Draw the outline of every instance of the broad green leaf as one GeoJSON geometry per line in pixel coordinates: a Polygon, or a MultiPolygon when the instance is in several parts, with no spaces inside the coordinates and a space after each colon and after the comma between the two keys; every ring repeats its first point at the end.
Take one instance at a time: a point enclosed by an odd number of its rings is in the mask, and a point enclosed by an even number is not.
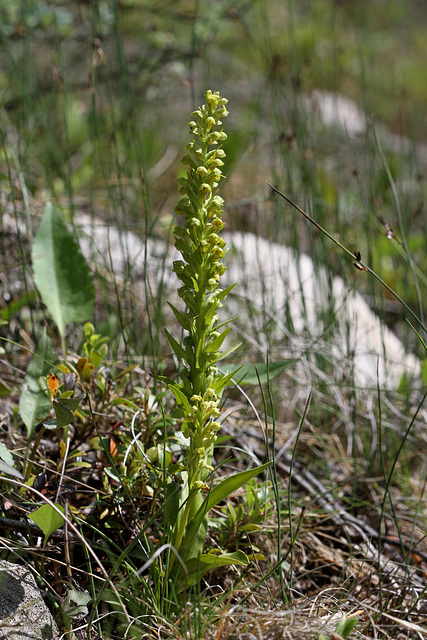
{"type": "MultiPolygon", "coordinates": [[[[232,553],[222,553],[218,554],[210,552],[191,559],[185,564],[188,572],[187,586],[191,586],[197,584],[203,576],[210,570],[223,566],[237,565],[246,566],[249,564],[249,560],[246,554],[243,551],[239,550],[232,553]]],[[[177,578],[182,582],[185,578],[185,574],[180,566],[181,570],[177,578]]]]}
{"type": "Polygon", "coordinates": [[[88,615],[88,609],[87,605],[92,598],[87,591],[79,591],[74,588],[67,588],[66,595],[62,603],[62,611],[70,618],[77,616],[84,616],[88,615]]]}
{"type": "Polygon", "coordinates": [[[203,520],[210,509],[226,498],[237,490],[253,477],[257,475],[270,466],[271,462],[267,462],[261,466],[235,474],[225,479],[211,490],[204,500],[199,510],[189,524],[182,544],[179,550],[181,557],[185,560],[190,557],[198,556],[201,550],[196,548],[196,540],[200,545],[200,540],[198,537],[198,532],[203,520]]]}
{"type": "Polygon", "coordinates": [[[57,419],[59,428],[64,427],[70,424],[74,416],[74,414],[84,396],[73,398],[58,398],[53,401],[53,405],[57,419]]]}
{"type": "Polygon", "coordinates": [[[19,471],[14,468],[14,463],[13,456],[4,443],[0,442],[0,473],[4,473],[15,477],[19,479],[25,479],[23,475],[19,471]]]}
{"type": "Polygon", "coordinates": [[[19,406],[20,415],[27,429],[27,435],[29,439],[33,434],[35,426],[44,418],[48,415],[52,406],[51,402],[44,391],[40,388],[39,378],[46,376],[51,373],[57,362],[56,353],[51,338],[44,329],[44,331],[28,367],[24,381],[19,406]]]}
{"type": "Polygon", "coordinates": [[[14,462],[13,457],[11,453],[4,443],[0,442],[0,459],[7,463],[8,465],[13,466],[14,466],[14,462]]]}
{"type": "Polygon", "coordinates": [[[358,620],[356,616],[348,618],[344,614],[338,622],[336,626],[336,632],[346,640],[356,625],[358,620]]]}
{"type": "Polygon", "coordinates": [[[0,461],[0,473],[4,473],[22,480],[25,480],[25,477],[17,470],[12,466],[5,462],[1,460],[0,461]]]}
{"type": "MultiPolygon", "coordinates": [[[[238,373],[232,376],[236,383],[241,384],[253,385],[264,384],[281,374],[285,369],[298,361],[297,359],[288,359],[290,360],[269,363],[268,365],[264,363],[256,364],[244,364],[240,369],[238,373]]],[[[236,365],[229,365],[220,367],[222,371],[227,374],[231,372],[236,365]]]]}
{"type": "MultiPolygon", "coordinates": [[[[45,504],[29,515],[35,523],[43,532],[45,535],[43,546],[45,546],[50,535],[64,524],[64,520],[49,504],[45,504]]],[[[64,513],[64,509],[61,505],[55,504],[62,513],[64,513]]]]}
{"type": "Polygon", "coordinates": [[[62,337],[64,336],[66,325],[70,322],[83,322],[89,319],[92,315],[94,307],[94,287],[92,275],[82,254],[73,236],[69,231],[59,212],[52,203],[47,203],[32,248],[32,258],[35,283],[50,314],[55,322],[62,337]]]}

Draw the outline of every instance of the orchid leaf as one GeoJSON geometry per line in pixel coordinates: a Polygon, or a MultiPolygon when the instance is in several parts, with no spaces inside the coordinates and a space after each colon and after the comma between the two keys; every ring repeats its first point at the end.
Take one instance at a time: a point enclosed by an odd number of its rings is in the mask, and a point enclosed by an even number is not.
{"type": "Polygon", "coordinates": [[[92,315],[94,307],[94,285],[92,276],[88,266],[73,236],[68,229],[57,208],[50,201],[45,207],[42,218],[32,248],[32,259],[35,283],[62,337],[64,336],[66,325],[71,322],[83,322],[89,319],[92,315]]]}

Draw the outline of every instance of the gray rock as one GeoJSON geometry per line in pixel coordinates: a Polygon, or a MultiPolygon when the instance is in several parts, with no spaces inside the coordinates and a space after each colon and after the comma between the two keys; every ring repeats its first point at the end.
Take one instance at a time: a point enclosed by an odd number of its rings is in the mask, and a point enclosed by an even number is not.
{"type": "Polygon", "coordinates": [[[56,625],[50,613],[43,600],[41,593],[37,587],[34,577],[27,567],[0,560],[0,640],[54,640],[59,638],[59,633],[56,625]]]}

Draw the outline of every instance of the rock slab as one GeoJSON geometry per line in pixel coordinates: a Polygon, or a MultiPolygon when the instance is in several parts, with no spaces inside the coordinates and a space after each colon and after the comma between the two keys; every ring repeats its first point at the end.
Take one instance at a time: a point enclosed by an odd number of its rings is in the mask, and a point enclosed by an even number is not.
{"type": "Polygon", "coordinates": [[[50,613],[43,600],[41,593],[36,584],[34,577],[27,567],[0,560],[0,640],[55,640],[60,637],[57,627],[50,613]]]}

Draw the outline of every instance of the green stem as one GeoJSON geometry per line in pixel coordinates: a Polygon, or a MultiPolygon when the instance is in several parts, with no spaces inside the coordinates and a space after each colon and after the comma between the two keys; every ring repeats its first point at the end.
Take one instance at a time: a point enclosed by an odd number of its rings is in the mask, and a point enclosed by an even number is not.
{"type": "Polygon", "coordinates": [[[25,475],[27,482],[31,475],[32,468],[37,450],[41,440],[44,434],[46,429],[43,424],[34,442],[30,456],[29,456],[27,464],[24,475],[25,475]]]}

